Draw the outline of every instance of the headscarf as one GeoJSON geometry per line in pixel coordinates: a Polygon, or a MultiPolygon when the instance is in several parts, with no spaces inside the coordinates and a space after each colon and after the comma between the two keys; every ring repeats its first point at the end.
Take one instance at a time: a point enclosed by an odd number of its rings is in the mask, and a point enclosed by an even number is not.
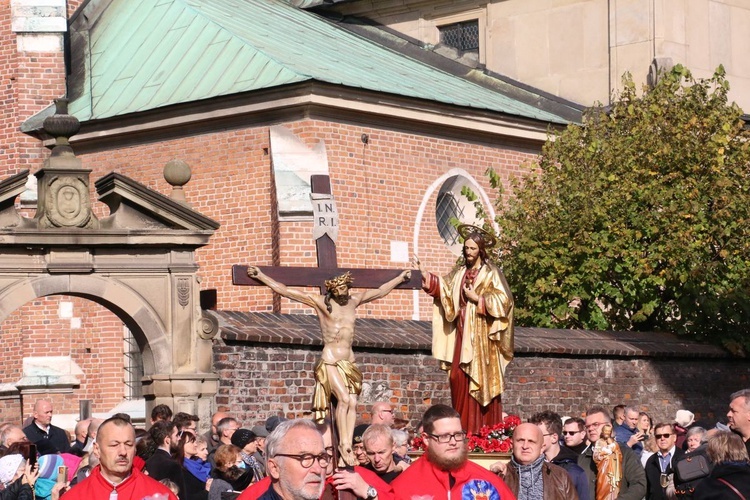
{"type": "Polygon", "coordinates": [[[35,496],[37,500],[46,500],[50,498],[52,489],[56,485],[58,470],[59,467],[65,465],[63,458],[57,454],[50,454],[39,457],[38,463],[39,471],[39,475],[34,487],[35,496]]]}
{"type": "Polygon", "coordinates": [[[0,458],[0,482],[7,486],[12,481],[21,465],[24,461],[23,455],[19,454],[11,454],[0,458]]]}

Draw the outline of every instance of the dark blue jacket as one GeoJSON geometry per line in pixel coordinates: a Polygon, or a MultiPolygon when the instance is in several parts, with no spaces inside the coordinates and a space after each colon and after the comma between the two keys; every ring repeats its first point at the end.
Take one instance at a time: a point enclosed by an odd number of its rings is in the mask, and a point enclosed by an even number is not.
{"type": "Polygon", "coordinates": [[[577,464],[578,454],[565,446],[561,445],[560,451],[556,457],[550,461],[559,466],[565,470],[571,478],[580,500],[592,500],[589,495],[589,490],[587,482],[587,478],[583,469],[577,464]]]}

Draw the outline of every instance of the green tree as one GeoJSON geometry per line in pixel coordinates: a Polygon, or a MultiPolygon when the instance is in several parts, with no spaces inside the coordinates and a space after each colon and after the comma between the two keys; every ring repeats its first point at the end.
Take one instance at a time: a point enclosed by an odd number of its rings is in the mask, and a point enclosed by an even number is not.
{"type": "Polygon", "coordinates": [[[676,66],[653,87],[639,94],[630,76],[623,77],[624,89],[609,109],[598,107],[586,111],[582,125],[574,124],[546,142],[539,160],[530,166],[531,173],[514,183],[510,194],[503,193],[498,175],[490,170],[490,180],[500,191],[497,204],[500,256],[517,302],[517,319],[522,325],[561,328],[575,327],[612,330],[668,331],[721,343],[737,352],[750,345],[750,199],[750,134],[744,127],[741,108],[726,99],[729,86],[721,66],[711,79],[697,80],[683,66],[676,66]]]}

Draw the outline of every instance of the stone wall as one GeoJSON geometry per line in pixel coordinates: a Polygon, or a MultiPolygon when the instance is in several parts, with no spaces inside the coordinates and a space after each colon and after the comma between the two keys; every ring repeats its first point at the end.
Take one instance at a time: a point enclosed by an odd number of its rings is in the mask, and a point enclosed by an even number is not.
{"type": "MultiPolygon", "coordinates": [[[[678,409],[686,408],[694,412],[697,420],[706,418],[712,422],[726,415],[729,394],[750,385],[750,365],[746,360],[735,359],[716,347],[687,342],[669,334],[516,328],[516,356],[507,372],[507,390],[503,397],[506,411],[527,418],[535,412],[550,409],[562,415],[582,416],[588,406],[601,405],[610,408],[617,404],[632,405],[650,414],[656,421],[671,421],[678,409]]],[[[218,407],[236,414],[248,425],[275,413],[290,417],[308,416],[313,384],[312,371],[320,352],[317,318],[309,315],[272,315],[218,312],[222,332],[214,347],[215,365],[221,380],[216,402],[218,407]]],[[[370,403],[383,399],[393,402],[398,417],[408,419],[414,426],[426,408],[435,403],[451,403],[446,378],[430,354],[430,323],[422,321],[358,320],[355,353],[366,384],[359,406],[360,420],[368,421],[370,403]]]]}

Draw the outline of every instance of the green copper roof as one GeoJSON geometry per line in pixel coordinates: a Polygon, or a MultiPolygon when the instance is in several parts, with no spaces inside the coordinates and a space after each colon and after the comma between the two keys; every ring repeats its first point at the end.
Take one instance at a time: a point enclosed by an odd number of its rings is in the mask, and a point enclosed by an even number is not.
{"type": "Polygon", "coordinates": [[[432,66],[345,29],[311,12],[300,9],[280,0],[112,0],[85,31],[74,24],[73,57],[85,64],[86,72],[73,72],[70,83],[70,112],[82,120],[99,119],[150,110],[166,106],[312,80],[384,93],[497,112],[555,123],[568,123],[564,118],[432,66]],[[89,36],[85,44],[75,44],[76,37],[89,36]],[[90,47],[85,55],[75,52],[79,46],[90,47]]]}

